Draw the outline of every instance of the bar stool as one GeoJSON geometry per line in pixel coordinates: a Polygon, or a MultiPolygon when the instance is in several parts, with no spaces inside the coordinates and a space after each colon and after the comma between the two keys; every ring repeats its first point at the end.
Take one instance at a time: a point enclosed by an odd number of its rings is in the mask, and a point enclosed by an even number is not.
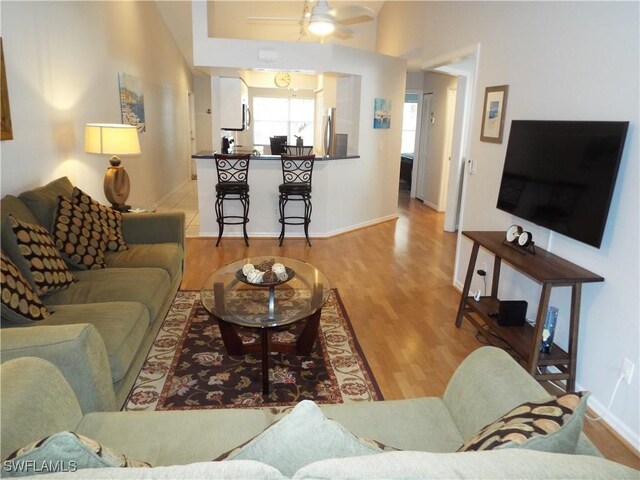
{"type": "Polygon", "coordinates": [[[293,145],[285,145],[287,155],[309,155],[311,154],[313,150],[313,146],[293,145]]]}
{"type": "Polygon", "coordinates": [[[215,154],[214,157],[216,165],[218,181],[216,185],[216,200],[215,204],[216,218],[219,229],[219,234],[216,244],[216,248],[219,244],[224,230],[224,225],[242,224],[245,244],[249,247],[246,225],[249,220],[248,216],[250,203],[249,198],[248,172],[250,155],[235,155],[215,154]],[[243,215],[224,215],[224,200],[237,200],[241,202],[243,210],[243,215]]]}
{"type": "Polygon", "coordinates": [[[283,242],[285,234],[285,225],[304,225],[304,231],[307,243],[310,247],[311,244],[308,233],[308,227],[310,222],[312,209],[311,196],[312,189],[311,184],[315,155],[288,155],[282,154],[281,156],[283,179],[283,184],[279,185],[279,208],[281,228],[281,232],[279,238],[279,245],[281,246],[283,242]],[[285,216],[285,207],[289,201],[300,201],[304,203],[304,216],[285,216]]]}

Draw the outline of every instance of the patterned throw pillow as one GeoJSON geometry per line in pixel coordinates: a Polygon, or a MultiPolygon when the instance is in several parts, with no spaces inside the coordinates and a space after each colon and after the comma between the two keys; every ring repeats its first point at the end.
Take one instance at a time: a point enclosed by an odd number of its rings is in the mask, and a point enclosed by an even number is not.
{"type": "Polygon", "coordinates": [[[109,240],[107,246],[108,251],[122,251],[128,249],[123,237],[122,230],[122,213],[100,203],[94,200],[87,194],[74,186],[72,197],[72,203],[79,206],[83,211],[88,213],[92,216],[106,223],[109,229],[109,240]]]}
{"type": "Polygon", "coordinates": [[[583,416],[589,392],[570,393],[544,401],[524,403],[482,429],[457,450],[460,452],[488,450],[511,447],[517,447],[561,453],[574,453],[580,432],[582,428],[583,416]]]}
{"type": "Polygon", "coordinates": [[[151,467],[148,463],[133,459],[102,445],[96,441],[73,432],[63,431],[37,441],[15,451],[3,463],[3,477],[23,476],[32,475],[36,473],[72,472],[78,469],[110,467],[130,467],[134,468],[151,467]]]}
{"type": "Polygon", "coordinates": [[[38,321],[47,318],[50,314],[46,306],[42,303],[18,268],[4,252],[0,251],[1,294],[2,308],[2,315],[15,323],[27,323],[30,321],[38,321]]]}
{"type": "Polygon", "coordinates": [[[9,215],[9,223],[16,236],[18,247],[28,264],[38,295],[49,293],[64,289],[76,282],[76,278],[72,274],[56,249],[53,239],[47,230],[41,226],[24,223],[9,215]]]}
{"type": "Polygon", "coordinates": [[[53,235],[57,248],[69,263],[81,269],[89,269],[93,270],[100,269],[105,267],[104,253],[109,239],[108,227],[105,223],[85,212],[78,206],[73,204],[69,199],[59,196],[54,218],[53,235]]]}

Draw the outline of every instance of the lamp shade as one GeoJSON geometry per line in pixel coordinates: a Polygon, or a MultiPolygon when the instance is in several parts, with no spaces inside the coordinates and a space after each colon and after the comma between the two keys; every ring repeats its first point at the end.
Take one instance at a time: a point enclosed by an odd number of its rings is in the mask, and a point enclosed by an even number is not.
{"type": "Polygon", "coordinates": [[[85,129],[85,150],[87,153],[120,155],[133,155],[142,153],[141,152],[136,126],[119,124],[86,124],[85,129]]]}

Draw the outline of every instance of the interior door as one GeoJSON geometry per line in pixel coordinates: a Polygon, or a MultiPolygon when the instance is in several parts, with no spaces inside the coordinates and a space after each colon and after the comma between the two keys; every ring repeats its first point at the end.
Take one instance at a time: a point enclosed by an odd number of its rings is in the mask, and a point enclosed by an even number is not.
{"type": "Polygon", "coordinates": [[[424,201],[425,197],[425,181],[427,157],[427,149],[429,134],[431,114],[431,105],[433,93],[423,95],[422,107],[421,124],[419,135],[420,135],[419,149],[416,164],[414,170],[414,176],[416,188],[415,194],[416,198],[424,201]]]}

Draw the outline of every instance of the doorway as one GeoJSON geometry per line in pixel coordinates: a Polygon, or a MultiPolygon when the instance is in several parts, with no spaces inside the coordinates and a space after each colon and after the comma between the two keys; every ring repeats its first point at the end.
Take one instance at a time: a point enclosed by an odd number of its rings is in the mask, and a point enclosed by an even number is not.
{"type": "Polygon", "coordinates": [[[428,160],[427,153],[427,149],[429,138],[429,133],[431,121],[432,103],[433,93],[425,93],[422,98],[420,113],[418,120],[418,134],[416,140],[417,149],[416,162],[414,162],[414,167],[413,172],[415,180],[413,186],[411,196],[425,202],[426,194],[425,180],[427,173],[427,164],[428,160]]]}
{"type": "Polygon", "coordinates": [[[458,230],[462,212],[464,189],[464,178],[465,168],[468,157],[470,139],[469,135],[473,100],[473,89],[475,81],[477,46],[469,48],[469,53],[461,59],[459,55],[449,63],[433,68],[434,71],[445,73],[457,78],[455,101],[455,107],[450,103],[449,107],[454,109],[454,118],[451,133],[451,137],[449,171],[446,189],[446,201],[444,231],[454,232],[458,230]]]}
{"type": "Polygon", "coordinates": [[[419,123],[420,99],[420,93],[405,93],[405,100],[403,108],[403,120],[401,146],[400,169],[399,190],[411,191],[414,178],[413,174],[417,139],[416,135],[419,123]]]}

